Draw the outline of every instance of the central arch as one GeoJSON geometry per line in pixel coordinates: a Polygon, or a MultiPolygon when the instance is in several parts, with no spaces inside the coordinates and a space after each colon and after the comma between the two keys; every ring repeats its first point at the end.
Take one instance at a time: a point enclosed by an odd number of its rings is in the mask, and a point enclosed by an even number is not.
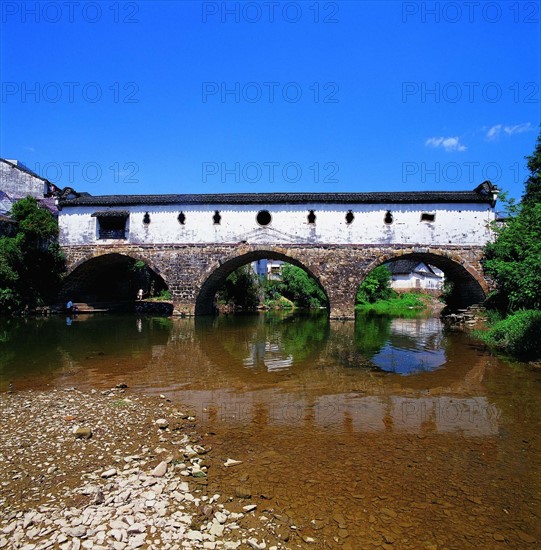
{"type": "Polygon", "coordinates": [[[206,315],[213,314],[215,310],[214,305],[214,299],[217,291],[226,279],[232,272],[241,267],[252,262],[264,259],[279,260],[296,266],[304,270],[318,284],[325,296],[327,303],[327,309],[329,309],[329,298],[325,288],[315,273],[302,262],[285,253],[266,248],[249,251],[228,259],[220,261],[207,272],[203,278],[203,282],[197,295],[195,307],[195,315],[206,315]]]}

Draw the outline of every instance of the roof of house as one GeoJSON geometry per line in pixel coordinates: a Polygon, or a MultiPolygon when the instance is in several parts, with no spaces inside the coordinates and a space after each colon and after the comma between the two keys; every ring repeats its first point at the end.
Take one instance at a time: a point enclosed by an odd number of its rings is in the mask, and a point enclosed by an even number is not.
{"type": "Polygon", "coordinates": [[[328,203],[355,204],[366,203],[491,203],[493,199],[488,194],[472,191],[409,191],[405,192],[376,192],[354,193],[235,193],[213,194],[177,194],[155,195],[111,195],[93,196],[83,192],[77,197],[69,199],[65,198],[59,200],[60,206],[114,206],[182,204],[187,205],[210,204],[283,204],[328,203]]]}
{"type": "Polygon", "coordinates": [[[430,265],[427,264],[418,260],[411,260],[403,259],[405,260],[400,260],[389,262],[385,264],[393,275],[401,275],[413,273],[421,273],[426,276],[430,276],[441,277],[433,271],[430,265]],[[428,272],[421,271],[417,268],[421,265],[425,266],[428,270],[428,272]]]}

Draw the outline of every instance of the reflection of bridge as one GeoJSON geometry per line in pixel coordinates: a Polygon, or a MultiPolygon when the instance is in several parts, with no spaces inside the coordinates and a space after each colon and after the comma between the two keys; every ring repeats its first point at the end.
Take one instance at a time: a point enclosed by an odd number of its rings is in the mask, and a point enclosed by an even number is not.
{"type": "Polygon", "coordinates": [[[165,283],[171,292],[177,314],[202,314],[212,312],[214,295],[226,276],[242,265],[263,258],[279,259],[301,266],[315,278],[327,295],[331,317],[353,317],[357,287],[369,271],[384,262],[406,257],[438,266],[455,285],[458,306],[482,301],[491,283],[484,278],[481,262],[483,245],[490,239],[497,190],[487,181],[473,191],[448,192],[204,195],[98,196],[83,194],[60,200],[60,240],[68,258],[69,272],[67,287],[73,292],[126,257],[144,261],[165,283]]]}

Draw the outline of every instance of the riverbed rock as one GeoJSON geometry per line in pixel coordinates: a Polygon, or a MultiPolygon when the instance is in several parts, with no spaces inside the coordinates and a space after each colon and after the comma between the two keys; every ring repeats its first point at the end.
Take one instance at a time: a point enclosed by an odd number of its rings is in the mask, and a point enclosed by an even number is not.
{"type": "Polygon", "coordinates": [[[166,461],[162,461],[153,469],[150,475],[154,476],[155,477],[162,477],[166,474],[168,466],[167,462],[166,461]]]}
{"type": "Polygon", "coordinates": [[[228,458],[224,464],[225,467],[230,467],[242,464],[242,461],[240,461],[228,458]]]}
{"type": "Polygon", "coordinates": [[[164,419],[165,418],[161,418],[157,420],[156,421],[155,423],[160,429],[165,430],[167,427],[168,429],[169,424],[168,420],[164,419]]]}
{"type": "Polygon", "coordinates": [[[91,428],[87,427],[76,427],[73,432],[76,439],[90,439],[92,436],[92,432],[91,428]]]}

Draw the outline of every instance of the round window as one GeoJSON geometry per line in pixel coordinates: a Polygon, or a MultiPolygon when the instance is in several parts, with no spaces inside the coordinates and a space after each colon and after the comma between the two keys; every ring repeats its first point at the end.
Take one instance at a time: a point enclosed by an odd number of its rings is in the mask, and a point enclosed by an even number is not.
{"type": "Polygon", "coordinates": [[[256,219],[258,224],[262,226],[266,226],[270,224],[272,218],[270,212],[266,210],[263,210],[258,212],[256,219]]]}

